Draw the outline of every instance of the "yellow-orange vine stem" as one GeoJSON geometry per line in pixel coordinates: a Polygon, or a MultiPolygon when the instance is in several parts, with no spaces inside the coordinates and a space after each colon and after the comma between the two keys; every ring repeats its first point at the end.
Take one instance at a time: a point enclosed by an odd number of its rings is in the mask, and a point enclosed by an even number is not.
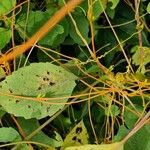
{"type": "Polygon", "coordinates": [[[84,0],[71,0],[66,4],[50,18],[36,33],[26,42],[21,45],[16,47],[9,53],[7,53],[1,56],[0,59],[0,64],[2,64],[6,62],[14,59],[15,58],[28,50],[29,50],[29,48],[45,36],[54,26],[68,14],[68,12],[70,12],[79,4],[84,0]]]}

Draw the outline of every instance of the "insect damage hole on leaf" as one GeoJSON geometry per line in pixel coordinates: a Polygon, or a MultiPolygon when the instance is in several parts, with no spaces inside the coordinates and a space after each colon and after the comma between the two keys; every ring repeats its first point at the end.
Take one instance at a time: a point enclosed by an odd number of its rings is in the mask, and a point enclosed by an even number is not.
{"type": "Polygon", "coordinates": [[[31,65],[24,67],[20,68],[16,71],[14,71],[11,75],[7,76],[5,80],[1,82],[0,87],[1,85],[1,92],[4,93],[10,93],[10,89],[13,93],[13,95],[17,95],[22,96],[20,100],[13,96],[1,95],[0,96],[0,105],[9,113],[15,115],[13,116],[18,116],[23,117],[27,119],[34,118],[40,119],[49,116],[51,116],[64,107],[64,106],[72,92],[76,84],[75,81],[77,78],[75,75],[67,71],[63,68],[59,66],[54,65],[50,63],[32,63],[31,65]],[[54,97],[58,97],[58,95],[62,95],[66,97],[60,100],[59,98],[54,101],[49,101],[53,103],[53,104],[42,103],[38,101],[38,97],[45,97],[49,98],[54,97]],[[25,97],[31,97],[36,99],[34,100],[29,99],[25,97]],[[55,105],[55,103],[60,103],[59,105],[55,105]],[[32,85],[31,83],[32,80],[32,85]]]}

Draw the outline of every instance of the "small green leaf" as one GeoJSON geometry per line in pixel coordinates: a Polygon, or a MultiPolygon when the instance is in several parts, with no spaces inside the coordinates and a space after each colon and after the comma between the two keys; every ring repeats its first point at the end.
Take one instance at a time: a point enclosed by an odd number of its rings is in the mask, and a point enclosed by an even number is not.
{"type": "Polygon", "coordinates": [[[147,11],[150,15],[150,1],[147,6],[147,11]]]}
{"type": "Polygon", "coordinates": [[[70,132],[66,137],[65,139],[62,147],[61,150],[64,150],[66,147],[71,146],[77,146],[85,144],[89,143],[88,142],[88,134],[84,124],[83,121],[82,121],[78,123],[70,132]]]}
{"type": "Polygon", "coordinates": [[[72,93],[73,90],[75,86],[75,81],[77,78],[75,75],[67,71],[63,68],[59,66],[54,65],[50,63],[34,63],[29,66],[21,68],[14,72],[4,80],[0,83],[0,104],[4,109],[7,112],[15,115],[16,116],[20,116],[26,118],[26,119],[35,118],[39,119],[47,116],[51,116],[58,111],[63,108],[65,104],[63,103],[67,102],[68,98],[72,93]],[[29,100],[28,97],[35,98],[36,98],[40,95],[47,97],[58,97],[58,99],[54,100],[50,100],[46,102],[54,103],[55,104],[50,104],[42,102],[43,101],[29,100]],[[15,95],[24,96],[24,98],[21,98],[7,95],[8,94],[15,95]],[[65,96],[65,98],[59,99],[59,97],[62,97],[65,96]],[[4,92],[6,95],[3,95],[4,92]]]}
{"type": "Polygon", "coordinates": [[[2,16],[11,11],[16,4],[16,0],[1,0],[0,3],[0,16],[2,16]]]}
{"type": "Polygon", "coordinates": [[[10,127],[3,127],[1,128],[0,129],[0,142],[10,142],[18,140],[16,139],[21,139],[21,138],[18,132],[14,129],[10,127]]]}
{"type": "Polygon", "coordinates": [[[3,28],[0,27],[0,49],[1,51],[3,47],[4,48],[6,45],[7,44],[8,44],[11,38],[11,30],[3,28]],[[4,37],[4,35],[5,35],[5,36],[4,37]]]}
{"type": "Polygon", "coordinates": [[[108,144],[94,145],[89,145],[91,144],[79,146],[77,146],[68,147],[64,150],[123,150],[123,145],[122,144],[118,142],[119,143],[108,144]]]}
{"type": "Polygon", "coordinates": [[[120,112],[119,107],[115,105],[111,105],[111,107],[109,107],[105,108],[105,114],[108,116],[113,116],[114,117],[120,114],[120,112]]]}
{"type": "Polygon", "coordinates": [[[141,72],[144,73],[145,73],[145,65],[147,65],[150,61],[150,48],[148,47],[144,47],[144,45],[141,49],[139,46],[136,46],[132,48],[131,51],[132,52],[134,53],[132,57],[133,63],[134,64],[137,66],[140,66],[141,68],[141,72]],[[142,56],[141,54],[142,52],[142,56]]]}

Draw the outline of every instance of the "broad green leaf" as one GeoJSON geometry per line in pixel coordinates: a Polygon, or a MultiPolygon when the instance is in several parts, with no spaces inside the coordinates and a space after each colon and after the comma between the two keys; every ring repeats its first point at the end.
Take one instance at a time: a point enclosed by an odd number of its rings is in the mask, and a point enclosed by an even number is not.
{"type": "Polygon", "coordinates": [[[9,29],[7,29],[0,27],[0,52],[2,49],[3,48],[7,45],[5,44],[8,44],[11,38],[11,30],[9,29]]]}
{"type": "Polygon", "coordinates": [[[150,15],[150,3],[149,1],[147,8],[147,11],[150,15]]]}
{"type": "MultiPolygon", "coordinates": [[[[54,132],[54,135],[56,135],[52,138],[45,134],[44,132],[40,131],[38,133],[33,136],[30,140],[33,141],[41,143],[52,146],[53,147],[60,147],[62,145],[63,141],[59,134],[56,132],[54,132]]],[[[18,118],[17,120],[20,126],[23,130],[24,131],[26,136],[30,135],[33,131],[40,127],[40,126],[39,122],[35,119],[29,119],[27,120],[23,118],[18,118]]]]}
{"type": "Polygon", "coordinates": [[[111,9],[117,8],[116,7],[118,4],[120,0],[109,0],[107,1],[112,3],[111,9]]]}
{"type": "MultiPolygon", "coordinates": [[[[19,29],[19,33],[22,38],[26,37],[31,37],[35,32],[39,30],[42,25],[52,16],[54,9],[52,12],[52,10],[50,11],[43,12],[41,11],[31,11],[29,14],[27,24],[26,23],[26,14],[22,14],[17,21],[17,26],[19,29]]],[[[68,34],[68,25],[65,19],[61,23],[56,25],[45,37],[41,39],[38,43],[42,45],[55,46],[56,46],[63,42],[65,38],[68,34]]]]}
{"type": "Polygon", "coordinates": [[[47,116],[51,116],[64,107],[64,103],[67,102],[68,98],[72,93],[73,90],[75,86],[75,81],[77,78],[75,75],[67,71],[63,68],[59,66],[54,65],[50,63],[34,63],[29,66],[21,68],[14,72],[4,80],[0,83],[0,104],[4,109],[7,112],[15,115],[16,116],[20,116],[26,118],[26,119],[35,118],[39,119],[47,116]],[[31,100],[27,99],[29,97],[35,98],[40,97],[56,97],[59,99],[53,100],[46,101],[55,104],[49,104],[42,101],[31,100]],[[24,98],[17,97],[11,96],[11,95],[15,95],[24,96],[24,98]],[[66,97],[61,99],[60,98],[64,96],[66,97]],[[6,95],[2,95],[5,93],[6,95]]]}
{"type": "Polygon", "coordinates": [[[88,142],[88,134],[84,124],[82,120],[81,122],[78,123],[70,132],[66,137],[64,141],[63,145],[61,149],[62,150],[66,149],[66,147],[73,146],[77,146],[85,144],[89,143],[88,142]]]}
{"type": "MultiPolygon", "coordinates": [[[[82,14],[74,14],[73,16],[74,20],[76,23],[78,29],[80,33],[84,39],[88,44],[90,41],[89,37],[88,39],[89,28],[89,24],[87,18],[82,14]]],[[[71,20],[70,21],[70,28],[69,32],[70,36],[74,41],[76,43],[83,46],[85,45],[83,41],[79,35],[78,35],[75,27],[71,20]]]]}
{"type": "Polygon", "coordinates": [[[10,142],[15,141],[19,139],[21,139],[21,138],[18,132],[14,129],[10,127],[3,127],[1,128],[0,129],[0,142],[10,142]]]}
{"type": "Polygon", "coordinates": [[[1,0],[0,3],[0,16],[6,15],[5,14],[10,12],[13,8],[14,6],[15,8],[16,0],[1,0]]]}
{"type": "Polygon", "coordinates": [[[134,135],[125,143],[124,148],[126,150],[149,150],[150,148],[150,137],[149,139],[150,135],[150,125],[148,125],[150,124],[146,125],[143,127],[134,135]]]}
{"type": "MultiPolygon", "coordinates": [[[[126,125],[128,129],[132,129],[137,121],[138,121],[139,117],[132,112],[127,109],[125,109],[124,116],[124,120],[126,125]]],[[[136,104],[134,104],[134,105],[136,109],[137,113],[142,114],[143,112],[143,111],[142,107],[136,104]]],[[[133,109],[132,106],[128,105],[126,106],[129,107],[131,109],[133,109]]]]}
{"type": "Polygon", "coordinates": [[[93,3],[93,9],[92,7],[93,11],[93,15],[92,13],[93,17],[93,19],[96,20],[100,15],[100,14],[104,13],[103,12],[106,8],[107,4],[107,0],[94,0],[93,3]],[[102,7],[103,7],[103,8],[102,9],[102,7]]]}
{"type": "Polygon", "coordinates": [[[119,128],[118,133],[117,131],[117,135],[115,135],[113,140],[114,142],[118,142],[122,140],[129,132],[129,130],[123,125],[122,124],[119,128]]]}
{"type": "Polygon", "coordinates": [[[123,145],[122,144],[118,142],[119,143],[108,144],[94,145],[89,145],[91,144],[79,146],[77,146],[68,147],[64,150],[123,150],[123,145]]]}

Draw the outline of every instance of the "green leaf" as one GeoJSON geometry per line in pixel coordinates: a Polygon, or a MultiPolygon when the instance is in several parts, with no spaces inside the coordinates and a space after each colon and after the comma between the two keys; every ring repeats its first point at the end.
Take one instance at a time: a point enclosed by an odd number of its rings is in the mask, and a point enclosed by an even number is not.
{"type": "Polygon", "coordinates": [[[150,15],[150,1],[147,6],[147,11],[150,15]]]}
{"type": "Polygon", "coordinates": [[[111,144],[105,144],[97,145],[93,145],[87,144],[89,145],[76,146],[68,147],[64,150],[123,150],[123,145],[120,143],[115,143],[111,144]]]}
{"type": "MultiPolygon", "coordinates": [[[[42,25],[51,17],[55,10],[50,10],[52,11],[41,12],[43,11],[32,11],[29,13],[27,25],[26,22],[26,14],[21,14],[17,21],[17,28],[19,28],[19,30],[18,30],[21,37],[23,39],[25,34],[26,35],[29,37],[31,37],[35,32],[39,30],[42,25]],[[25,31],[23,30],[26,29],[25,31]]],[[[68,25],[66,21],[67,20],[63,20],[63,21],[55,26],[51,31],[47,33],[47,35],[38,42],[39,44],[44,45],[52,46],[56,46],[63,42],[65,38],[68,34],[68,25]]],[[[27,38],[26,36],[25,37],[27,38]]]]}
{"type": "Polygon", "coordinates": [[[3,28],[0,27],[0,52],[2,49],[3,48],[7,45],[5,44],[8,44],[11,38],[11,30],[3,28]],[[5,35],[5,36],[4,37],[4,35],[5,35]]]}
{"type": "Polygon", "coordinates": [[[140,72],[145,73],[145,65],[147,65],[150,61],[150,48],[148,47],[144,47],[143,45],[142,49],[138,46],[136,46],[132,48],[131,51],[133,53],[134,53],[132,57],[133,62],[131,62],[137,66],[140,66],[141,70],[140,72]],[[141,54],[142,51],[142,56],[141,54]]]}
{"type": "Polygon", "coordinates": [[[4,111],[2,107],[0,107],[0,119],[7,113],[4,111]]]}
{"type": "Polygon", "coordinates": [[[2,16],[11,11],[16,4],[16,0],[1,0],[0,3],[0,16],[2,16]]]}
{"type": "Polygon", "coordinates": [[[113,141],[118,142],[122,140],[127,134],[128,132],[129,134],[129,130],[123,125],[122,124],[119,128],[117,135],[115,135],[113,141]]]}
{"type": "Polygon", "coordinates": [[[112,3],[111,9],[117,8],[116,7],[118,4],[120,0],[109,0],[107,1],[112,3]]]}
{"type": "MultiPolygon", "coordinates": [[[[30,140],[33,141],[41,143],[52,146],[53,147],[59,147],[61,146],[63,141],[62,140],[62,139],[58,133],[56,132],[54,133],[55,135],[54,139],[48,136],[41,131],[38,132],[38,133],[33,136],[30,140]]],[[[25,133],[26,136],[30,135],[30,134],[38,128],[40,127],[40,126],[39,122],[35,119],[29,119],[27,120],[23,118],[17,118],[17,120],[19,124],[25,133]]]]}
{"type": "Polygon", "coordinates": [[[111,107],[109,107],[105,108],[105,114],[108,116],[113,116],[114,117],[120,114],[120,112],[119,107],[115,105],[111,105],[111,107]]]}
{"type": "Polygon", "coordinates": [[[66,149],[66,147],[71,146],[77,146],[85,144],[89,143],[88,142],[88,134],[84,124],[82,120],[81,122],[78,123],[70,132],[66,137],[64,141],[63,145],[61,149],[62,150],[66,149]]]}
{"type": "MultiPolygon", "coordinates": [[[[89,28],[89,24],[87,18],[82,14],[74,14],[73,17],[80,32],[82,36],[87,42],[88,44],[90,41],[89,37],[88,39],[89,28]]],[[[80,36],[78,35],[75,27],[71,20],[70,21],[70,28],[69,32],[70,36],[74,41],[76,43],[83,46],[85,45],[82,40],[80,36]]]]}
{"type": "Polygon", "coordinates": [[[21,138],[18,132],[14,129],[10,127],[3,127],[1,128],[0,129],[0,142],[10,142],[15,141],[19,139],[21,139],[21,138]]]}
{"type": "Polygon", "coordinates": [[[126,150],[149,150],[150,146],[150,137],[149,139],[150,135],[150,125],[145,125],[145,126],[141,128],[143,129],[141,129],[134,135],[125,143],[124,148],[126,150]]]}
{"type": "Polygon", "coordinates": [[[35,118],[39,119],[47,116],[51,116],[64,107],[64,103],[67,102],[68,98],[72,93],[73,90],[75,86],[75,81],[77,78],[75,75],[67,71],[63,68],[59,66],[54,65],[50,63],[33,63],[29,66],[21,68],[14,72],[4,80],[0,83],[0,104],[4,109],[7,112],[15,115],[16,116],[21,116],[27,119],[34,118],[35,118]],[[42,101],[31,100],[27,99],[29,97],[35,98],[40,97],[55,97],[59,98],[55,100],[47,100],[47,102],[51,103],[55,103],[53,104],[49,104],[42,101]],[[15,95],[24,96],[23,98],[11,96],[12,95],[15,95]],[[65,95],[66,98],[59,99],[65,95]],[[3,95],[4,92],[6,95],[3,95]]]}
{"type": "Polygon", "coordinates": [[[93,15],[92,13],[94,20],[99,19],[97,18],[101,15],[100,14],[104,13],[103,12],[106,8],[107,4],[107,0],[97,0],[93,1],[93,9],[92,7],[93,11],[93,15]],[[103,9],[102,7],[103,5],[103,9]]]}
{"type": "Polygon", "coordinates": [[[131,51],[131,52],[135,54],[132,56],[133,64],[137,65],[137,66],[142,64],[140,63],[143,63],[143,65],[147,65],[150,61],[150,48],[149,47],[145,47],[143,46],[141,50],[139,46],[136,46],[132,48],[131,51]],[[143,62],[142,62],[141,55],[141,51],[143,51],[142,55],[143,59],[144,57],[143,62]]]}
{"type": "Polygon", "coordinates": [[[6,77],[6,74],[3,68],[0,67],[0,80],[6,77]]]}
{"type": "MultiPolygon", "coordinates": [[[[128,129],[132,129],[137,121],[138,121],[139,117],[132,112],[127,109],[125,109],[124,116],[125,123],[128,129]]],[[[136,107],[136,110],[138,114],[142,114],[143,112],[143,111],[142,107],[136,104],[133,105],[136,107]]],[[[129,105],[126,106],[129,107],[131,109],[133,108],[129,105]]]]}

